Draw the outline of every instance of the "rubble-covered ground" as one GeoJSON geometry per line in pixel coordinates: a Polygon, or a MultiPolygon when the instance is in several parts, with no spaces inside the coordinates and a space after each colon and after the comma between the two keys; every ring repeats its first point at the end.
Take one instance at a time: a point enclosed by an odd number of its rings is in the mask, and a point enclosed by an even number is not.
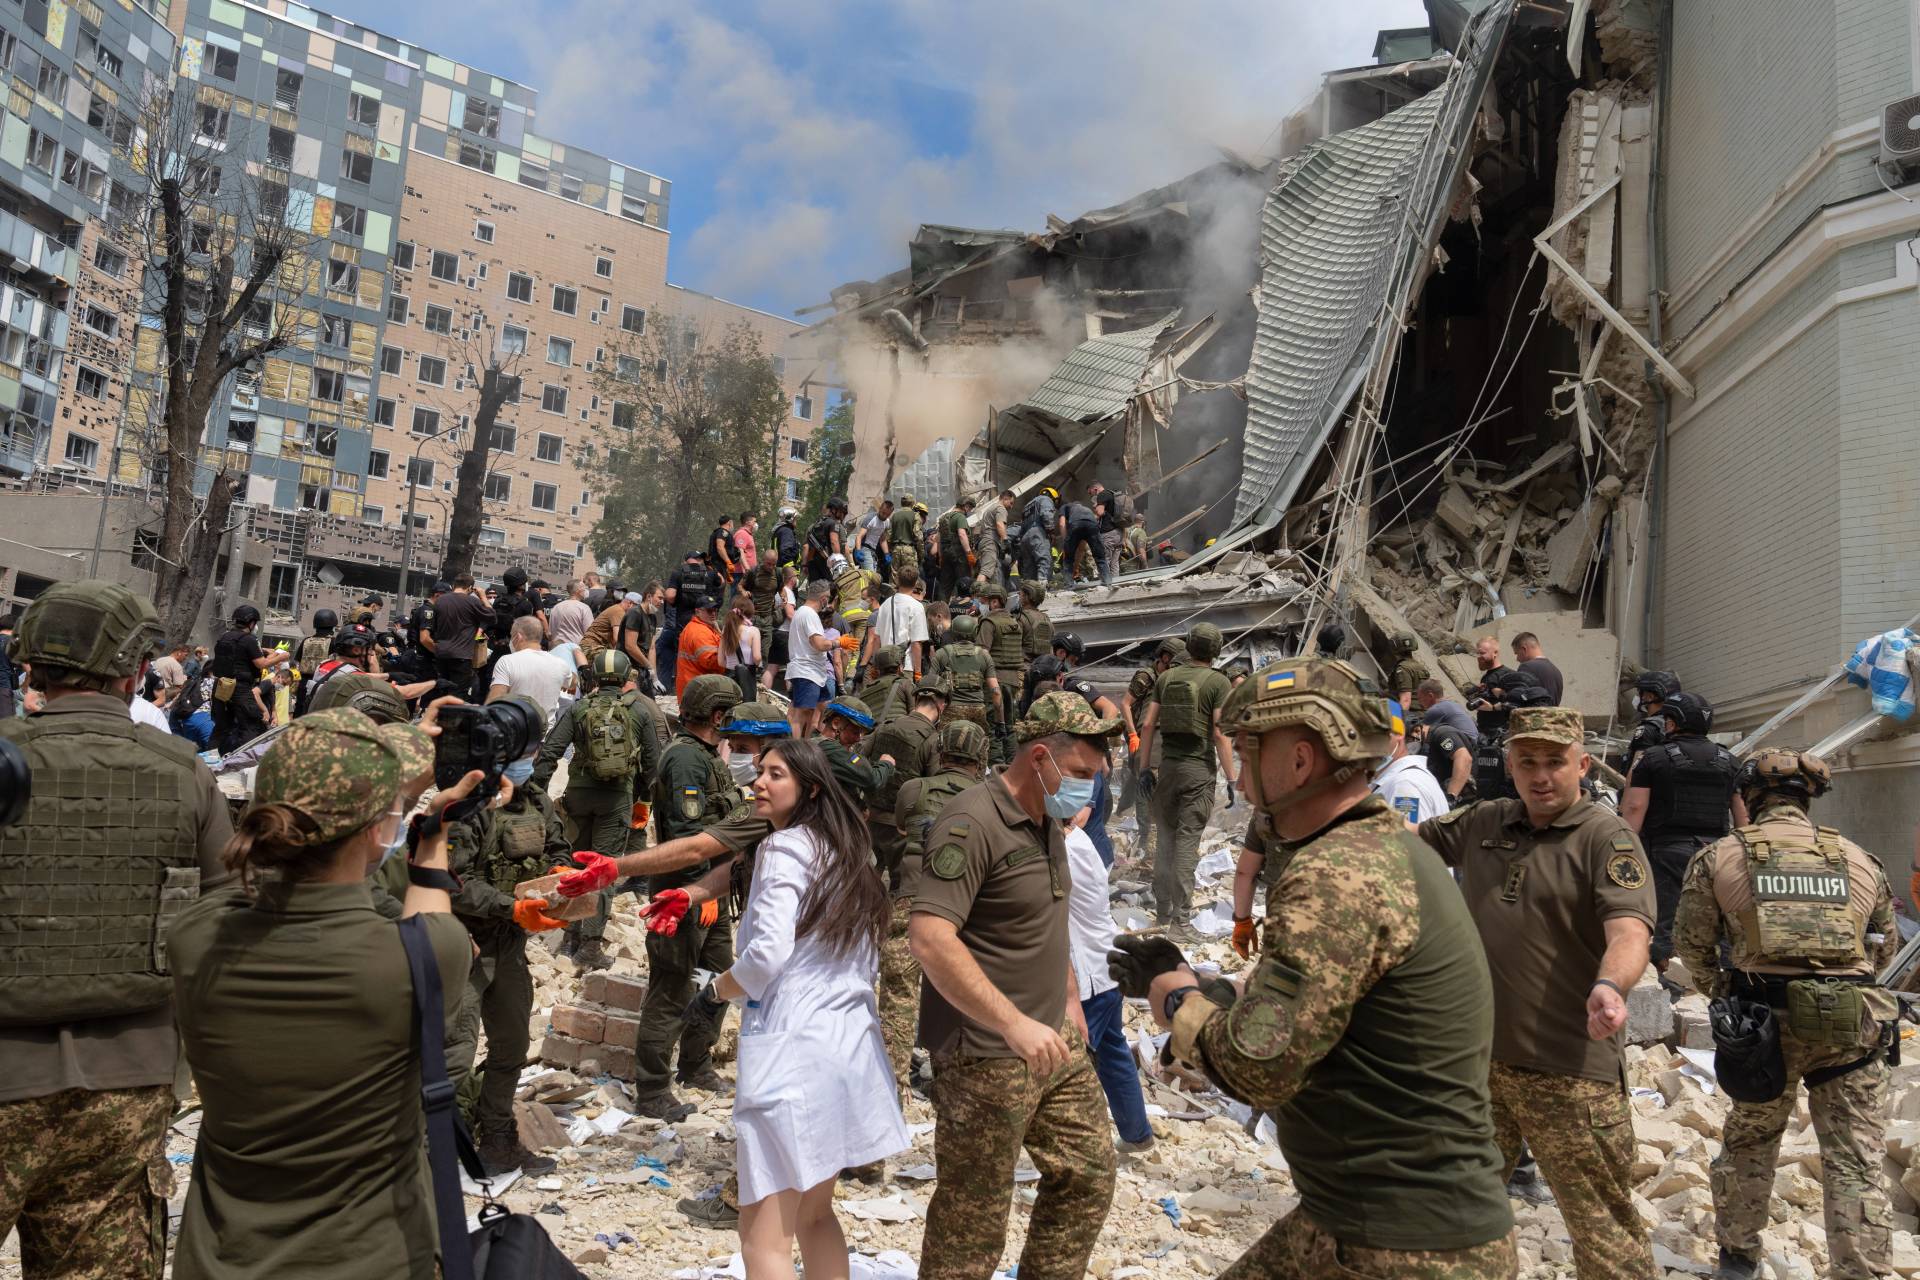
{"type": "MultiPolygon", "coordinates": [[[[523,1135],[560,1162],[552,1176],[515,1178],[501,1197],[512,1210],[535,1215],[588,1277],[741,1277],[734,1234],[692,1226],[676,1209],[677,1200],[721,1183],[734,1160],[729,1097],[687,1091],[700,1110],[676,1126],[630,1116],[631,1093],[618,1080],[535,1065],[525,1073],[520,1109],[523,1135]]],[[[1159,1144],[1146,1154],[1120,1157],[1116,1194],[1089,1271],[1101,1279],[1214,1276],[1297,1201],[1269,1123],[1250,1135],[1244,1108],[1191,1080],[1149,1078],[1146,1094],[1159,1144]]],[[[1636,1204],[1653,1233],[1656,1255],[1670,1277],[1710,1274],[1714,1251],[1708,1172],[1728,1103],[1712,1084],[1710,1051],[1685,1054],[1679,1046],[1703,1046],[1704,997],[1689,995],[1680,1002],[1673,1042],[1628,1049],[1638,1140],[1636,1204]]],[[[934,1178],[933,1109],[917,1095],[905,1104],[913,1149],[888,1162],[884,1186],[842,1181],[837,1204],[856,1260],[854,1280],[910,1280],[934,1178]]],[[[1763,1277],[1809,1280],[1827,1273],[1818,1176],[1821,1162],[1803,1096],[1779,1155],[1763,1277]]],[[[1897,1069],[1885,1174],[1894,1209],[1893,1271],[1903,1277],[1920,1276],[1916,1197],[1920,1197],[1920,1064],[1897,1069]]],[[[1198,926],[1221,935],[1193,958],[1232,973],[1246,966],[1229,948],[1232,838],[1245,821],[1245,805],[1217,813],[1204,838],[1201,901],[1219,904],[1199,914],[1198,926]]],[[[1558,1210],[1515,1204],[1524,1280],[1572,1277],[1571,1249],[1558,1210]]],[[[569,960],[552,954],[550,933],[534,941],[535,1052],[554,1006],[579,999],[579,978],[569,960]]],[[[1147,870],[1132,860],[1131,819],[1116,815],[1115,911],[1123,927],[1151,918],[1147,870]]],[[[643,940],[627,896],[609,934],[616,973],[644,977],[643,940]]],[[[178,1178],[172,1209],[178,1214],[189,1174],[198,1111],[189,1110],[175,1121],[167,1149],[178,1178]]],[[[1018,1177],[1004,1266],[1017,1261],[1037,1174],[1026,1166],[1018,1177]]],[[[1128,1026],[1144,1059],[1152,1025],[1136,1002],[1128,1026]]],[[[0,1248],[0,1279],[19,1276],[17,1238],[0,1248]]]]}

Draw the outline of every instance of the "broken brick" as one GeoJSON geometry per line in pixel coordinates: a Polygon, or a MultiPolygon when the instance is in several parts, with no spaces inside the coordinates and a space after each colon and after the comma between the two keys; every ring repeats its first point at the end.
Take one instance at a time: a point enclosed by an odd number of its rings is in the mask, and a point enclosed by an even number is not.
{"type": "Polygon", "coordinates": [[[570,1067],[578,1066],[581,1062],[583,1053],[594,1051],[598,1046],[561,1034],[551,1032],[543,1039],[540,1052],[541,1060],[551,1065],[570,1067]]]}
{"type": "Polygon", "coordinates": [[[598,1000],[610,1008],[634,1012],[641,1010],[648,986],[643,980],[602,973],[604,981],[601,985],[602,994],[598,1000]]]}
{"type": "Polygon", "coordinates": [[[602,1040],[606,1044],[632,1051],[637,1049],[638,1034],[640,1023],[638,1017],[630,1017],[615,1013],[609,1013],[604,1016],[602,1040]]]}
{"type": "Polygon", "coordinates": [[[571,1037],[591,1043],[599,1043],[604,1037],[606,1015],[598,1010],[584,1007],[563,1005],[555,1008],[551,1019],[554,1030],[571,1037]]]}

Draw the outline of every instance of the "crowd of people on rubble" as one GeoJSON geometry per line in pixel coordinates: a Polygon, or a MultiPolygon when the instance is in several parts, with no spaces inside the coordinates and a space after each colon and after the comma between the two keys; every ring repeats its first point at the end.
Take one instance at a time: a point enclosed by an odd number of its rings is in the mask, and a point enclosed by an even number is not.
{"type": "Polygon", "coordinates": [[[201,1110],[171,1273],[176,1277],[468,1274],[454,1151],[481,1180],[556,1167],[523,1143],[514,1113],[535,1010],[528,947],[548,932],[579,971],[607,967],[606,924],[616,910],[644,921],[646,990],[633,1043],[632,1110],[671,1124],[731,1092],[736,1169],[678,1207],[695,1224],[737,1230],[748,1278],[849,1274],[832,1195],[842,1177],[878,1182],[909,1142],[901,1101],[920,1091],[934,1107],[936,1180],[917,1263],[924,1280],[989,1277],[1001,1263],[1022,1149],[1041,1173],[1017,1274],[1082,1278],[1113,1201],[1117,1164],[1155,1148],[1127,1010],[1164,1031],[1158,1053],[1272,1119],[1300,1201],[1225,1276],[1514,1276],[1514,1200],[1559,1204],[1580,1278],[1658,1275],[1633,1187],[1636,1146],[1622,1058],[1629,999],[1650,965],[1713,993],[1719,1081],[1734,1101],[1712,1177],[1720,1277],[1757,1275],[1777,1148],[1804,1083],[1820,1143],[1834,1275],[1887,1275],[1890,1211],[1879,1173],[1897,1006],[1875,978],[1900,945],[1887,878],[1875,858],[1808,814],[1832,780],[1819,756],[1768,746],[1739,761],[1712,739],[1713,707],[1664,671],[1635,679],[1641,722],[1612,762],[1589,753],[1589,722],[1535,633],[1477,642],[1475,678],[1456,683],[1410,630],[1369,649],[1329,623],[1296,658],[1232,663],[1237,640],[1203,617],[1086,675],[1089,646],[1049,618],[1046,601],[1150,563],[1126,498],[1095,483],[1075,502],[1050,489],[958,502],[937,520],[905,497],[854,521],[838,497],[815,520],[726,518],[660,582],[451,578],[400,619],[375,595],[272,646],[245,605],[207,649],[164,644],[153,603],[106,581],[55,585],[6,627],[0,778],[0,1228],[18,1229],[25,1276],[157,1276],[167,1258],[167,1138],[183,1059],[201,1110]],[[1195,915],[1199,844],[1223,807],[1242,833],[1231,899],[1234,976],[1192,959],[1215,925],[1195,915]],[[1154,924],[1120,934],[1109,902],[1113,813],[1132,807],[1154,924]],[[734,1079],[713,1064],[722,1027],[738,1018],[734,1079]]]}

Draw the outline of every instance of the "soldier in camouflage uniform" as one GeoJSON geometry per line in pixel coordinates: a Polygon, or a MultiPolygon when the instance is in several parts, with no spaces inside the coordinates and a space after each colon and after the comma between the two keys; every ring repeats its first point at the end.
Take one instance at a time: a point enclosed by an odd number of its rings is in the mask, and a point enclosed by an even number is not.
{"type": "Polygon", "coordinates": [[[221,856],[231,835],[230,816],[211,775],[187,741],[130,721],[128,707],[144,667],[160,646],[161,630],[153,605],[118,584],[89,580],[51,586],[29,605],[10,639],[9,658],[31,666],[30,685],[47,697],[43,711],[0,721],[0,735],[22,750],[33,773],[32,797],[20,822],[0,835],[0,1047],[0,1237],[18,1228],[24,1276],[156,1278],[162,1274],[171,1170],[163,1152],[178,1050],[164,937],[169,919],[201,891],[229,878],[221,856]]]}
{"type": "Polygon", "coordinates": [[[936,725],[947,702],[947,682],[932,681],[915,689],[913,712],[879,725],[867,745],[867,754],[877,762],[892,764],[890,775],[875,791],[869,802],[869,826],[877,867],[890,883],[897,885],[904,838],[898,824],[896,806],[900,790],[907,782],[934,773],[938,757],[936,725]]]}
{"type": "Polygon", "coordinates": [[[870,674],[861,686],[861,696],[872,710],[877,724],[883,726],[893,717],[911,710],[912,677],[903,672],[904,650],[899,644],[878,647],[872,655],[870,674]]]}
{"type": "Polygon", "coordinates": [[[1624,1082],[1625,995],[1646,969],[1656,900],[1644,851],[1623,818],[1586,800],[1579,787],[1590,767],[1579,711],[1562,707],[1523,707],[1512,710],[1505,759],[1522,799],[1485,800],[1420,823],[1419,836],[1460,872],[1460,885],[1490,963],[1494,993],[1494,1039],[1490,1082],[1497,1139],[1511,1177],[1524,1149],[1530,1147],[1566,1221],[1579,1280],[1648,1280],[1657,1275],[1646,1228],[1633,1202],[1634,1130],[1624,1082]]]}
{"type": "Polygon", "coordinates": [[[1267,666],[1232,693],[1219,718],[1243,752],[1247,796],[1270,831],[1273,863],[1263,950],[1243,984],[1198,978],[1172,942],[1140,934],[1117,939],[1111,970],[1127,997],[1146,997],[1155,1020],[1171,1032],[1166,1053],[1256,1109],[1272,1112],[1301,1203],[1223,1274],[1222,1280],[1313,1280],[1336,1275],[1482,1280],[1511,1277],[1517,1266],[1486,1079],[1494,1016],[1488,964],[1460,895],[1438,859],[1368,785],[1390,750],[1390,713],[1379,688],[1341,660],[1301,658],[1267,666]]]}
{"type": "MultiPolygon", "coordinates": [[[[534,993],[526,952],[526,935],[560,923],[516,905],[513,886],[570,863],[570,847],[552,801],[538,788],[520,787],[501,807],[484,809],[450,826],[450,867],[462,884],[453,897],[454,913],[467,928],[478,950],[446,1049],[448,1072],[469,1108],[479,1154],[490,1175],[518,1168],[529,1174],[552,1172],[554,1161],[529,1152],[518,1139],[512,1105],[521,1070],[526,1064],[534,993]],[[476,1036],[483,1025],[486,1033],[487,1058],[475,1071],[476,1036]]],[[[538,721],[545,719],[532,699],[521,698],[538,721]]]]}
{"type": "Polygon", "coordinates": [[[1185,661],[1187,656],[1185,640],[1179,637],[1165,637],[1158,642],[1151,665],[1137,670],[1132,676],[1121,704],[1121,714],[1126,727],[1128,750],[1128,769],[1133,774],[1132,795],[1138,837],[1137,854],[1151,864],[1154,857],[1155,831],[1150,797],[1138,783],[1139,757],[1143,742],[1141,730],[1158,678],[1177,663],[1185,661]]]}
{"type": "Polygon", "coordinates": [[[994,733],[994,764],[1005,764],[1012,759],[1013,745],[1010,727],[1015,715],[1014,701],[1025,684],[1028,661],[1025,649],[1025,632],[1019,616],[1009,609],[1007,592],[994,581],[983,578],[977,592],[989,610],[978,626],[978,643],[989,654],[1001,692],[1001,721],[994,733]]]}
{"type": "Polygon", "coordinates": [[[1156,682],[1140,735],[1139,783],[1150,799],[1159,831],[1154,872],[1155,916],[1177,942],[1198,942],[1190,921],[1200,838],[1213,809],[1217,779],[1223,771],[1230,789],[1236,782],[1231,746],[1219,727],[1219,711],[1232,690],[1229,680],[1211,666],[1223,643],[1222,633],[1213,623],[1194,623],[1186,638],[1187,661],[1168,670],[1156,682]],[[1152,764],[1156,755],[1163,761],[1157,773],[1152,764]]]}
{"type": "Polygon", "coordinates": [[[1041,607],[1046,597],[1045,582],[1028,580],[1020,583],[1017,615],[1022,631],[1022,647],[1025,660],[1029,664],[1041,657],[1050,655],[1052,651],[1053,627],[1050,618],[1041,607]]]}
{"type": "Polygon", "coordinates": [[[1389,682],[1389,689],[1394,699],[1404,707],[1412,705],[1412,691],[1432,674],[1417,658],[1418,639],[1411,631],[1402,631],[1393,636],[1395,662],[1389,682]]]}
{"type": "Polygon", "coordinates": [[[947,679],[951,692],[942,720],[964,720],[986,727],[1001,723],[1001,698],[1000,687],[987,651],[974,642],[978,629],[978,620],[969,615],[962,615],[952,620],[950,642],[936,652],[924,678],[929,681],[947,679]]]}
{"type": "Polygon", "coordinates": [[[1107,739],[1121,728],[1118,719],[1102,720],[1075,694],[1058,693],[1036,702],[1015,730],[1022,747],[1009,768],[948,802],[930,827],[909,929],[911,951],[924,968],[919,1037],[934,1059],[935,1155],[939,1176],[928,1210],[919,1273],[921,1280],[980,1280],[993,1272],[1003,1253],[1015,1164],[1023,1144],[1042,1175],[1018,1269],[1022,1280],[1081,1280],[1111,1203],[1116,1158],[1104,1095],[1088,1052],[1069,951],[1066,895],[1071,887],[1062,824],[1086,805],[1106,760],[1107,739]]]}
{"type": "Polygon", "coordinates": [[[1891,1274],[1890,1207],[1881,1179],[1890,1071],[1884,1046],[1897,1042],[1897,1005],[1873,980],[1901,946],[1889,887],[1879,860],[1832,829],[1813,825],[1806,810],[1829,787],[1829,769],[1819,756],[1765,747],[1740,767],[1738,787],[1754,822],[1696,854],[1687,871],[1674,929],[1675,950],[1704,987],[1775,1008],[1786,1087],[1772,1102],[1733,1102],[1712,1172],[1721,1278],[1749,1280],[1757,1274],[1761,1231],[1767,1224],[1779,1145],[1804,1081],[1821,1155],[1826,1238],[1834,1280],[1870,1280],[1891,1274]],[[1724,940],[1731,968],[1719,967],[1724,940]]]}
{"type": "Polygon", "coordinates": [[[919,883],[927,832],[949,800],[980,782],[988,757],[987,735],[975,724],[956,720],[938,728],[936,744],[938,770],[906,781],[899,789],[895,804],[896,827],[901,848],[893,885],[894,913],[888,937],[881,950],[878,998],[883,1034],[903,1099],[909,1087],[922,973],[910,950],[908,936],[912,902],[919,883]]]}

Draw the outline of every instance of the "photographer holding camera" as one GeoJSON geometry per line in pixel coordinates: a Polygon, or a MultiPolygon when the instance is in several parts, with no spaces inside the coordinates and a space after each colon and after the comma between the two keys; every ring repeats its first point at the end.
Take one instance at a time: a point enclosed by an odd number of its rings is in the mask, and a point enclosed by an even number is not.
{"type": "Polygon", "coordinates": [[[395,924],[375,912],[366,873],[391,850],[410,847],[405,914],[422,916],[445,990],[460,991],[474,956],[466,930],[451,912],[447,822],[484,800],[483,784],[500,770],[469,769],[446,786],[448,757],[428,745],[448,707],[431,708],[421,727],[378,723],[347,706],[305,715],[286,730],[258,765],[254,797],[225,856],[243,886],[203,899],[182,912],[169,935],[178,1026],[205,1108],[173,1271],[177,1280],[217,1277],[420,1277],[434,1274],[437,1237],[423,1150],[424,1122],[408,960],[395,924]],[[432,811],[405,822],[410,790],[436,755],[436,777],[443,785],[432,811]]]}
{"type": "Polygon", "coordinates": [[[0,831],[0,935],[6,936],[0,1015],[0,1236],[18,1227],[23,1274],[159,1277],[164,1260],[165,1203],[172,1179],[163,1154],[177,1052],[164,931],[171,914],[227,874],[220,857],[232,832],[226,804],[188,741],[130,721],[128,707],[142,667],[161,642],[154,606],[118,584],[94,580],[52,585],[30,604],[11,639],[10,659],[31,665],[31,686],[45,696],[45,708],[23,718],[0,718],[0,740],[18,748],[0,811],[20,805],[29,769],[34,793],[20,822],[0,831]]]}

